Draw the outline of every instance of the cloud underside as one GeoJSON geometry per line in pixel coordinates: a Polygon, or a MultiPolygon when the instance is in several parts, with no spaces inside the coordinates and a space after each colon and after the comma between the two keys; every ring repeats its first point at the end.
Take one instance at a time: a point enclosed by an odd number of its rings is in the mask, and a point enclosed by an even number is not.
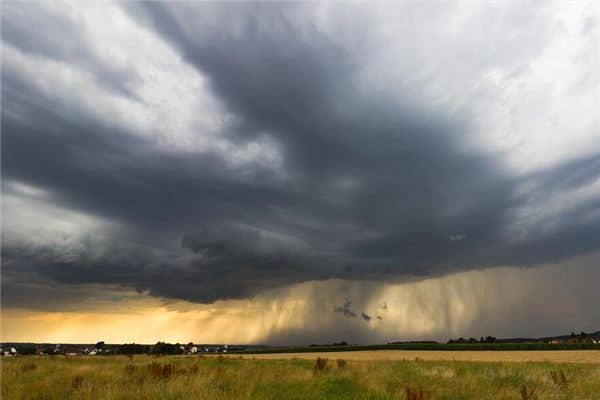
{"type": "Polygon", "coordinates": [[[345,341],[352,343],[383,343],[401,340],[446,340],[460,336],[477,338],[492,335],[499,337],[536,337],[582,330],[588,332],[597,330],[600,319],[595,301],[600,271],[596,268],[599,254],[571,260],[569,265],[547,265],[525,269],[515,268],[500,268],[451,274],[440,277],[398,284],[375,282],[336,280],[304,283],[266,291],[250,299],[220,301],[210,304],[200,304],[174,300],[167,302],[125,289],[90,286],[86,288],[88,298],[83,302],[77,292],[81,287],[63,284],[54,287],[64,293],[61,299],[48,295],[43,288],[30,283],[21,288],[22,296],[33,296],[39,303],[35,310],[16,308],[11,304],[3,310],[2,338],[6,341],[68,342],[93,342],[104,340],[110,343],[120,342],[153,343],[157,341],[215,343],[324,344],[345,341]],[[573,275],[572,268],[578,268],[578,273],[573,275]]]}
{"type": "MultiPolygon", "coordinates": [[[[2,18],[3,53],[7,59],[2,69],[2,189],[7,200],[3,202],[2,293],[4,304],[36,304],[36,297],[18,296],[24,282],[38,282],[51,292],[53,284],[118,285],[148,292],[152,296],[202,303],[231,298],[243,299],[271,289],[307,281],[334,279],[383,281],[418,276],[418,278],[492,266],[529,266],[557,262],[600,249],[599,148],[590,146],[579,154],[556,158],[555,162],[517,172],[511,168],[504,149],[481,146],[476,97],[463,104],[430,101],[424,93],[428,77],[407,75],[415,70],[399,65],[403,75],[390,88],[377,85],[370,77],[380,66],[376,57],[381,40],[375,17],[364,10],[348,11],[350,15],[317,19],[317,12],[308,6],[131,3],[117,6],[114,14],[171,56],[166,62],[148,66],[129,55],[128,64],[97,51],[96,36],[79,34],[83,26],[38,17],[43,14],[42,6],[10,4],[2,18]],[[153,83],[153,75],[182,69],[183,93],[205,97],[194,100],[189,114],[170,102],[184,97],[168,87],[155,103],[150,103],[147,82],[153,83]],[[87,93],[68,83],[82,73],[87,93]],[[21,63],[43,63],[45,70],[20,69],[21,63]],[[165,111],[165,117],[148,125],[144,118],[165,111]],[[365,17],[355,26],[352,11],[365,17]],[[52,87],[54,77],[64,91],[52,87]],[[35,30],[28,21],[39,20],[35,30]]],[[[505,54],[505,59],[491,60],[510,70],[516,65],[527,65],[546,45],[544,27],[536,37],[529,30],[529,18],[516,24],[516,40],[531,36],[531,54],[505,54]]],[[[353,311],[345,304],[334,310],[375,324],[377,314],[353,311]]],[[[583,137],[592,138],[599,134],[592,115],[583,137]]],[[[484,75],[492,66],[479,66],[484,75]]]]}

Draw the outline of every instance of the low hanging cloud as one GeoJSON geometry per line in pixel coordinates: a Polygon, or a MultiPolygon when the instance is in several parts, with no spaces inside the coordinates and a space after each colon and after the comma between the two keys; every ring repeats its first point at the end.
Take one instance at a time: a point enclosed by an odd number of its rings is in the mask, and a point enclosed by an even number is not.
{"type": "MultiPolygon", "coordinates": [[[[600,158],[598,117],[587,111],[593,94],[584,89],[600,82],[590,54],[600,31],[588,20],[567,21],[580,28],[569,37],[575,44],[573,75],[589,83],[564,82],[564,114],[535,97],[558,86],[510,97],[523,81],[538,85],[534,64],[553,65],[546,57],[566,39],[557,37],[554,8],[503,6],[498,12],[511,17],[513,34],[507,36],[503,22],[479,7],[449,43],[442,22],[422,30],[400,18],[405,14],[423,21],[443,21],[458,11],[449,6],[429,11],[401,4],[380,6],[400,20],[393,37],[388,37],[389,13],[352,6],[339,13],[333,7],[311,4],[172,4],[152,2],[76,6],[75,17],[59,6],[11,3],[2,8],[2,191],[9,201],[3,203],[2,273],[3,305],[31,307],[41,302],[17,294],[26,281],[43,285],[117,285],[160,297],[208,304],[223,299],[241,299],[302,282],[325,280],[393,282],[498,266],[533,266],[588,254],[600,248],[600,158]],[[490,21],[490,38],[479,42],[480,19],[490,21]],[[110,28],[118,18],[123,39],[117,42],[110,28]],[[572,146],[543,147],[546,140],[559,143],[572,137],[572,146]],[[434,59],[429,61],[414,44],[419,42],[434,59]],[[129,49],[124,42],[144,43],[129,49]],[[580,104],[580,111],[572,111],[569,104],[580,104]],[[115,46],[113,57],[104,49],[115,46]]],[[[391,313],[386,304],[379,310],[352,311],[349,301],[333,308],[336,313],[374,323],[391,313]]]]}
{"type": "Polygon", "coordinates": [[[511,267],[462,272],[417,281],[392,284],[376,282],[337,280],[304,283],[266,291],[249,299],[220,301],[210,304],[202,304],[173,300],[167,302],[144,293],[129,292],[126,288],[93,286],[85,287],[88,297],[82,302],[79,292],[83,287],[64,284],[54,285],[54,291],[61,290],[62,300],[45,292],[32,282],[20,286],[27,289],[23,295],[38,295],[39,307],[34,310],[10,307],[3,309],[2,338],[7,341],[32,340],[40,342],[75,341],[94,342],[100,339],[113,342],[153,343],[157,341],[216,343],[324,344],[345,341],[349,343],[380,343],[411,340],[445,340],[458,337],[477,337],[491,335],[499,337],[535,337],[581,330],[588,332],[597,330],[600,316],[596,312],[597,284],[600,274],[597,267],[597,254],[570,260],[568,265],[544,265],[526,269],[511,267]],[[384,318],[369,321],[332,312],[333,308],[346,302],[353,298],[352,307],[372,317],[384,300],[390,306],[384,318]]]}

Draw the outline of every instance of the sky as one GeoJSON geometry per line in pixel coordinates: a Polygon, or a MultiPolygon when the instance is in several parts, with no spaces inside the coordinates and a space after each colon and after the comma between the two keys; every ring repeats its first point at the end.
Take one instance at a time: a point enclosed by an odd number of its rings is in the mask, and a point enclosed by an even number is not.
{"type": "Polygon", "coordinates": [[[244,2],[7,2],[2,2],[1,138],[2,160],[1,340],[9,341],[64,342],[182,342],[302,344],[335,342],[370,343],[422,339],[444,340],[460,336],[541,336],[600,329],[600,267],[600,6],[592,2],[432,2],[428,3],[244,2]]]}

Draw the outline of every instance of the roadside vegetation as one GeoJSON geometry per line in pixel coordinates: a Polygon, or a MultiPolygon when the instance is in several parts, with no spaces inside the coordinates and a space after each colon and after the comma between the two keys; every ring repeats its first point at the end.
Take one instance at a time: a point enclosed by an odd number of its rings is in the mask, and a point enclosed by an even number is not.
{"type": "Polygon", "coordinates": [[[491,399],[540,400],[597,399],[600,392],[600,364],[515,363],[439,361],[360,361],[320,358],[313,360],[290,359],[286,360],[262,360],[246,358],[211,356],[138,356],[73,357],[57,356],[52,357],[34,356],[6,358],[1,361],[1,398],[6,400],[27,399],[210,399],[406,399],[410,400],[491,399]]]}

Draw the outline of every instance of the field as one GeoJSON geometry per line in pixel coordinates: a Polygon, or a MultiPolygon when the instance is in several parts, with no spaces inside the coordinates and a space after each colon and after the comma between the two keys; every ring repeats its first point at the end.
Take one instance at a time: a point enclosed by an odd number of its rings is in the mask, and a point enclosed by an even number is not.
{"type": "MultiPolygon", "coordinates": [[[[428,361],[423,359],[427,353],[422,351],[417,359],[392,360],[384,354],[359,357],[360,352],[328,353],[326,366],[311,359],[258,359],[269,355],[256,355],[257,359],[233,357],[139,356],[71,357],[57,356],[51,357],[29,356],[1,359],[1,398],[5,400],[23,399],[408,399],[407,388],[411,390],[410,400],[475,399],[556,400],[577,399],[600,399],[600,364],[592,363],[428,361]],[[336,362],[342,356],[346,361],[336,362]]],[[[597,360],[598,355],[591,351],[590,360],[597,360]]],[[[306,353],[302,357],[317,357],[316,353],[306,353]]]]}
{"type": "Polygon", "coordinates": [[[472,361],[495,362],[542,362],[565,363],[591,363],[600,364],[600,350],[535,350],[501,351],[493,350],[489,351],[481,350],[466,351],[443,350],[380,350],[376,351],[366,350],[364,351],[350,351],[346,352],[338,351],[286,353],[265,353],[241,355],[245,358],[266,359],[315,359],[319,357],[332,359],[343,358],[347,360],[374,361],[392,361],[413,360],[417,359],[433,361],[472,361]]]}

